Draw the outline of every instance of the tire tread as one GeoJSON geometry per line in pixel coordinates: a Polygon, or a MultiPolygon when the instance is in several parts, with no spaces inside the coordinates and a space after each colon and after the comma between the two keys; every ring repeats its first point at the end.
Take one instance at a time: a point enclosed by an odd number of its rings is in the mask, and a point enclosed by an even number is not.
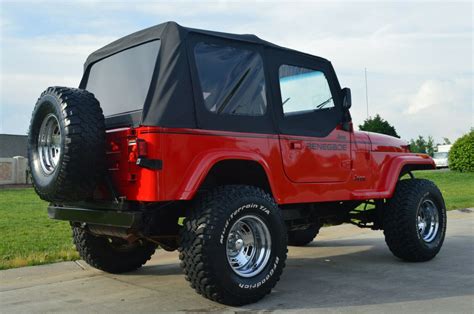
{"type": "MultiPolygon", "coordinates": [[[[60,172],[52,186],[46,188],[35,182],[34,175],[32,181],[34,189],[41,199],[52,202],[75,201],[90,198],[100,178],[104,175],[105,167],[105,123],[103,114],[99,103],[92,93],[81,89],[55,86],[57,87],[50,87],[41,94],[35,106],[30,126],[30,137],[33,131],[35,116],[43,103],[43,97],[47,95],[55,98],[60,107],[61,116],[57,118],[64,120],[64,139],[62,163],[58,167],[60,172]]],[[[29,161],[32,157],[34,146],[32,141],[36,140],[30,138],[28,147],[29,161]]]]}
{"type": "Polygon", "coordinates": [[[79,254],[82,259],[95,268],[111,273],[120,273],[132,271],[138,269],[148,261],[154,253],[157,246],[149,242],[146,242],[142,245],[129,252],[124,252],[114,251],[109,245],[106,238],[93,235],[83,228],[74,226],[72,228],[73,241],[79,254]]]}
{"type": "MultiPolygon", "coordinates": [[[[181,244],[179,248],[181,264],[186,279],[197,293],[217,302],[230,305],[240,305],[252,303],[258,301],[271,291],[279,279],[285,264],[287,249],[282,262],[282,267],[279,267],[272,277],[270,285],[264,291],[255,291],[255,294],[251,296],[241,296],[230,294],[225,288],[220,286],[217,279],[219,275],[213,272],[209,262],[210,256],[207,244],[216,228],[218,222],[226,219],[226,213],[223,209],[225,205],[231,203],[236,200],[251,196],[264,199],[272,204],[276,207],[274,200],[269,194],[258,188],[249,186],[237,185],[230,185],[218,187],[208,193],[198,196],[195,208],[184,221],[183,228],[181,232],[181,244]]],[[[281,216],[281,212],[278,209],[277,214],[281,216]]]]}
{"type": "Polygon", "coordinates": [[[443,212],[445,211],[444,202],[442,199],[441,193],[434,183],[428,180],[422,179],[406,179],[398,182],[394,196],[387,203],[384,209],[383,221],[385,240],[391,252],[396,256],[404,260],[414,262],[420,262],[430,260],[439,252],[444,238],[445,226],[445,216],[440,224],[441,232],[443,232],[441,242],[436,248],[428,250],[422,247],[416,233],[411,226],[415,223],[414,218],[416,215],[416,211],[424,193],[429,192],[439,196],[442,202],[443,212]]]}

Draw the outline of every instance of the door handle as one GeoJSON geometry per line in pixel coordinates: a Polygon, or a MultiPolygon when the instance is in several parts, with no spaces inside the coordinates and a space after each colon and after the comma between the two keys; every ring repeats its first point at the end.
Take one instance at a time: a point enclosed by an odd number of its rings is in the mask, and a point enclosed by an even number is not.
{"type": "Polygon", "coordinates": [[[303,146],[302,142],[290,142],[290,149],[296,150],[300,150],[304,147],[303,146]]]}

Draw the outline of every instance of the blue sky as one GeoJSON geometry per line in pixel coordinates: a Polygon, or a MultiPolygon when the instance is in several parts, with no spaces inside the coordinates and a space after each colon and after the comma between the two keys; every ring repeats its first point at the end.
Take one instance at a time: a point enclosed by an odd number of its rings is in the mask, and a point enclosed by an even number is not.
{"type": "Polygon", "coordinates": [[[326,58],[332,61],[342,85],[352,88],[353,102],[352,114],[355,124],[360,124],[366,116],[365,102],[364,67],[368,69],[370,116],[379,113],[393,125],[405,140],[420,135],[433,135],[439,142],[443,136],[454,139],[466,132],[474,125],[473,92],[473,10],[472,2],[389,2],[379,1],[375,2],[263,1],[202,1],[198,2],[180,1],[169,2],[149,1],[10,1],[2,0],[0,4],[0,74],[0,133],[26,134],[32,109],[37,98],[46,87],[54,85],[77,86],[81,77],[83,64],[88,54],[113,40],[137,30],[166,21],[173,20],[186,26],[238,33],[253,33],[266,40],[326,58]]]}

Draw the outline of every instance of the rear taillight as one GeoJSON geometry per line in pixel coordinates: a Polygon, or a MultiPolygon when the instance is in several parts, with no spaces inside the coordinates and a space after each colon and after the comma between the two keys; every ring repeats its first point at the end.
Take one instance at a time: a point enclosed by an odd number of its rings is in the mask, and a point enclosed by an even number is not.
{"type": "Polygon", "coordinates": [[[129,139],[128,142],[129,152],[129,156],[128,161],[132,163],[136,162],[138,158],[142,158],[147,156],[147,145],[145,140],[141,139],[129,139]]]}
{"type": "Polygon", "coordinates": [[[137,139],[136,141],[137,151],[138,157],[146,157],[147,155],[147,144],[145,140],[141,139],[137,139]]]}

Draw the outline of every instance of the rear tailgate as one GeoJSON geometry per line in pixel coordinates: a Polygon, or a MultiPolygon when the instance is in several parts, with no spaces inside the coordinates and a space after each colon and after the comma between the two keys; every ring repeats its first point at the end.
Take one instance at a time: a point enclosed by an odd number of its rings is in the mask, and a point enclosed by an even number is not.
{"type": "Polygon", "coordinates": [[[118,193],[118,196],[123,197],[127,200],[153,202],[161,200],[163,191],[161,184],[161,170],[162,166],[161,159],[162,154],[161,145],[161,134],[152,132],[151,128],[145,127],[123,129],[124,128],[107,131],[107,169],[114,186],[118,193]]]}

